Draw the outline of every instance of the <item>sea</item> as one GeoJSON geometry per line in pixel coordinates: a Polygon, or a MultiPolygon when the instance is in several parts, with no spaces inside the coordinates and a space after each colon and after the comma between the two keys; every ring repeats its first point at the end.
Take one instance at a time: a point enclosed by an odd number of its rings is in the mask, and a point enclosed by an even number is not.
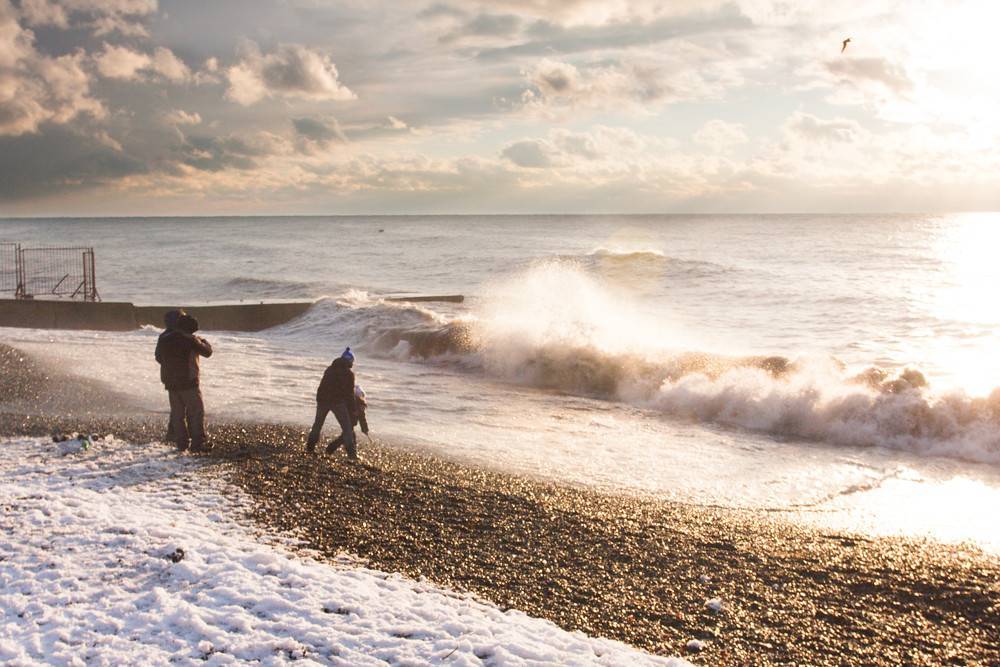
{"type": "MultiPolygon", "coordinates": [[[[209,418],[287,422],[308,429],[313,415],[315,389],[326,366],[348,346],[356,353],[356,377],[369,397],[372,438],[387,445],[547,480],[692,504],[765,513],[836,529],[968,543],[1000,551],[1000,215],[994,212],[939,215],[767,215],[291,217],[0,219],[0,240],[36,246],[93,246],[98,289],[103,300],[158,305],[307,301],[315,303],[300,319],[260,332],[204,331],[216,353],[203,362],[203,387],[209,418]],[[463,294],[464,302],[388,302],[388,297],[463,294]]],[[[143,408],[166,414],[167,406],[153,354],[157,328],[122,333],[0,328],[2,340],[133,397],[143,408]]]]}

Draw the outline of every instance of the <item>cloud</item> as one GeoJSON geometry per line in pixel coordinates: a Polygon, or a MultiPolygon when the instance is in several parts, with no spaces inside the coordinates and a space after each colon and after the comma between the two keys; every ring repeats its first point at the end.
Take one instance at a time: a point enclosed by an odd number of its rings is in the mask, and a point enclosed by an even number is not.
{"type": "Polygon", "coordinates": [[[57,57],[46,56],[35,50],[33,33],[21,27],[10,4],[5,0],[0,0],[0,135],[18,135],[37,132],[43,123],[64,124],[83,114],[102,119],[106,113],[104,105],[90,95],[90,78],[84,67],[86,57],[80,50],[57,57]]]}
{"type": "Polygon", "coordinates": [[[151,69],[165,78],[176,83],[181,83],[191,79],[191,74],[190,69],[171,51],[164,47],[159,47],[154,50],[152,61],[151,69]]]}
{"type": "Polygon", "coordinates": [[[272,156],[286,154],[290,151],[287,141],[276,135],[264,131],[246,136],[229,135],[223,136],[198,135],[186,137],[179,160],[181,164],[206,172],[218,172],[230,169],[243,170],[252,170],[258,168],[263,160],[272,156]]]}
{"type": "Polygon", "coordinates": [[[796,112],[785,122],[783,128],[785,136],[810,142],[826,144],[847,143],[853,143],[857,141],[864,135],[864,131],[856,121],[848,119],[821,119],[808,113],[796,112]]]}
{"type": "Polygon", "coordinates": [[[340,101],[356,99],[356,95],[340,82],[337,68],[327,54],[299,45],[282,45],[273,53],[263,55],[254,43],[246,43],[241,61],[227,70],[229,85],[225,96],[242,105],[251,105],[269,96],[292,97],[318,101],[340,101]]]}
{"type": "Polygon", "coordinates": [[[135,51],[123,46],[117,46],[105,43],[102,52],[94,58],[98,70],[101,75],[108,78],[131,80],[139,78],[139,71],[150,67],[152,60],[148,55],[135,51]]]}
{"type": "Polygon", "coordinates": [[[417,18],[425,20],[434,20],[443,18],[456,19],[462,19],[466,17],[466,12],[453,6],[442,3],[435,3],[418,12],[417,18]]]}
{"type": "Polygon", "coordinates": [[[519,167],[530,168],[546,168],[553,164],[552,156],[556,151],[555,147],[543,140],[523,140],[511,144],[503,149],[502,155],[519,167]]]}
{"type": "Polygon", "coordinates": [[[879,84],[899,95],[913,89],[913,83],[907,74],[904,68],[883,58],[841,58],[836,60],[829,60],[824,63],[825,68],[829,74],[836,78],[836,82],[840,84],[879,84]]]}
{"type": "Polygon", "coordinates": [[[588,132],[575,132],[564,129],[555,129],[548,132],[545,138],[520,140],[506,145],[500,155],[519,167],[530,169],[556,168],[565,169],[577,169],[588,163],[609,162],[622,162],[632,160],[645,149],[646,143],[634,132],[626,128],[615,128],[604,126],[597,126],[588,132]]]}
{"type": "Polygon", "coordinates": [[[172,51],[164,47],[157,47],[152,55],[132,50],[127,47],[104,43],[102,51],[94,58],[98,71],[103,77],[130,81],[145,80],[157,75],[174,83],[182,83],[193,78],[189,69],[172,51]]]}
{"type": "Polygon", "coordinates": [[[190,113],[179,109],[175,109],[161,114],[162,121],[170,126],[189,125],[196,125],[202,122],[201,116],[196,112],[190,113]]]}
{"type": "Polygon", "coordinates": [[[716,119],[707,122],[694,134],[693,139],[695,143],[705,146],[714,151],[721,152],[749,141],[743,125],[738,123],[730,123],[716,119]]]}
{"type": "Polygon", "coordinates": [[[89,29],[95,36],[104,36],[116,33],[126,36],[148,36],[148,31],[140,21],[146,17],[156,12],[158,7],[156,0],[20,0],[21,15],[29,26],[49,26],[61,29],[80,28],[89,29]]]}
{"type": "Polygon", "coordinates": [[[328,148],[332,145],[346,143],[347,139],[336,120],[331,118],[326,120],[305,117],[292,119],[292,122],[296,137],[296,144],[299,150],[305,153],[313,153],[328,148]]]}
{"type": "Polygon", "coordinates": [[[21,0],[21,12],[27,24],[33,26],[52,26],[64,29],[69,28],[69,20],[65,9],[60,4],[46,0],[21,0]]]}
{"type": "Polygon", "coordinates": [[[480,14],[438,39],[443,44],[448,44],[460,41],[467,38],[504,38],[514,36],[519,30],[523,22],[518,16],[509,14],[480,14]]]}
{"type": "Polygon", "coordinates": [[[570,63],[548,59],[543,59],[524,74],[530,87],[522,95],[523,108],[545,114],[577,109],[623,109],[643,110],[667,97],[671,90],[661,81],[657,72],[649,68],[633,65],[592,66],[582,70],[570,63]]]}
{"type": "Polygon", "coordinates": [[[579,21],[568,20],[564,17],[542,18],[528,25],[521,37],[505,45],[481,49],[476,55],[480,60],[495,61],[544,56],[551,57],[566,57],[575,54],[616,51],[660,45],[665,42],[688,42],[700,39],[717,39],[728,32],[752,28],[750,20],[731,4],[720,4],[716,6],[693,7],[680,3],[661,3],[657,6],[640,6],[614,7],[607,2],[603,8],[611,11],[603,12],[595,4],[589,17],[581,12],[579,21]]]}
{"type": "Polygon", "coordinates": [[[82,134],[61,126],[53,126],[43,134],[23,134],[19,136],[0,136],[0,196],[0,200],[11,201],[50,195],[73,190],[81,190],[112,186],[117,180],[129,175],[146,173],[146,164],[123,153],[118,145],[106,135],[93,137],[82,134]]]}

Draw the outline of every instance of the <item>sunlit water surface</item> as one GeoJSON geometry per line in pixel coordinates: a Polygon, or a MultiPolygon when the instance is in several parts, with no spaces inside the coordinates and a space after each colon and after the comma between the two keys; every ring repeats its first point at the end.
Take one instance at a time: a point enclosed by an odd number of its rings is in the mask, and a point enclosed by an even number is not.
{"type": "MultiPolygon", "coordinates": [[[[948,542],[969,540],[1000,551],[1000,529],[992,514],[1000,503],[1000,396],[989,399],[1000,375],[997,241],[1000,216],[776,216],[267,218],[1,221],[0,238],[28,245],[95,245],[99,286],[103,299],[152,304],[322,299],[303,319],[259,334],[207,332],[217,351],[204,365],[204,390],[211,414],[308,425],[316,384],[326,364],[347,344],[358,350],[358,378],[369,394],[376,438],[481,465],[605,488],[654,494],[685,502],[762,509],[838,527],[887,534],[929,535],[948,542]],[[380,296],[459,292],[469,297],[464,304],[388,304],[380,296]],[[917,369],[928,382],[889,386],[906,368],[917,369]],[[879,382],[858,382],[859,373],[877,367],[879,382]],[[781,370],[747,359],[781,357],[781,370]]],[[[166,408],[151,352],[157,332],[152,328],[127,334],[3,329],[0,338],[126,391],[152,410],[166,408]]]]}

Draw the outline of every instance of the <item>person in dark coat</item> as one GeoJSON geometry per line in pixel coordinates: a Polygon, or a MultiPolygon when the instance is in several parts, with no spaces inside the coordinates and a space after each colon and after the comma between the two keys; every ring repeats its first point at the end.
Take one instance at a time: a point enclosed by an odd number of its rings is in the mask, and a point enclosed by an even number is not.
{"type": "Polygon", "coordinates": [[[184,451],[191,447],[192,451],[206,451],[210,448],[205,441],[204,406],[200,386],[199,357],[211,357],[213,348],[204,338],[194,335],[199,326],[195,319],[182,311],[170,311],[164,316],[165,329],[158,339],[154,357],[160,365],[160,376],[169,397],[170,407],[170,428],[167,436],[172,436],[180,450],[184,451]]]}
{"type": "MultiPolygon", "coordinates": [[[[353,370],[354,356],[348,346],[341,356],[334,360],[326,370],[316,393],[316,413],[313,425],[308,437],[306,448],[309,453],[314,452],[328,413],[332,411],[342,431],[342,441],[346,445],[348,458],[353,461],[357,460],[357,447],[353,429],[354,417],[357,413],[355,393],[355,376],[353,370]]],[[[332,453],[337,447],[327,447],[327,453],[332,453]]]]}
{"type": "MultiPolygon", "coordinates": [[[[366,436],[369,435],[369,429],[366,412],[368,407],[366,394],[360,385],[355,385],[355,402],[356,410],[352,417],[352,426],[360,425],[361,430],[366,436]]],[[[345,443],[343,435],[339,435],[334,440],[330,442],[325,453],[332,453],[345,443]]]]}

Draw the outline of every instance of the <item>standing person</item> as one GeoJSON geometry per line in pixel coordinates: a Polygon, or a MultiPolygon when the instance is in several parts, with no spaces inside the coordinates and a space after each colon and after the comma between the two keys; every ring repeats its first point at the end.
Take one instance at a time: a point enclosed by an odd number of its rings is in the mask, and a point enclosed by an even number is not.
{"type": "MultiPolygon", "coordinates": [[[[368,405],[366,394],[360,385],[355,385],[355,402],[356,410],[352,417],[352,427],[355,425],[360,425],[361,430],[366,436],[369,435],[369,428],[366,413],[368,405]]],[[[344,443],[344,435],[340,435],[330,442],[326,450],[328,454],[334,452],[344,443]]]]}
{"type": "Polygon", "coordinates": [[[154,356],[160,365],[161,380],[168,393],[171,412],[169,430],[181,451],[187,450],[190,444],[192,451],[207,451],[212,448],[205,443],[204,408],[200,387],[199,356],[210,357],[213,349],[206,340],[193,334],[198,330],[197,320],[182,311],[170,311],[164,316],[166,330],[159,336],[154,356]]]}
{"type": "MultiPolygon", "coordinates": [[[[314,452],[316,444],[319,440],[327,414],[332,411],[341,429],[343,441],[347,448],[348,460],[357,461],[357,447],[353,428],[354,416],[357,412],[355,397],[355,376],[353,370],[354,356],[348,346],[341,356],[334,360],[326,370],[316,393],[316,413],[314,422],[308,438],[306,448],[309,453],[314,452]]],[[[332,446],[327,447],[327,453],[332,453],[337,448],[332,446]]]]}

